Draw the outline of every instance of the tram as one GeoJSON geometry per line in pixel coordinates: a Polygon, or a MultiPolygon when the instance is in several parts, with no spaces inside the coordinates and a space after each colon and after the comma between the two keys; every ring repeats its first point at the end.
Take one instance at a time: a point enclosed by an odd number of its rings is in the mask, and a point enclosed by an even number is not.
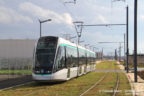
{"type": "Polygon", "coordinates": [[[75,77],[80,76],[89,72],[95,69],[96,65],[95,63],[96,57],[95,52],[91,51],[90,50],[62,38],[53,36],[45,36],[39,38],[35,45],[33,60],[34,60],[33,65],[33,69],[32,76],[33,80],[40,81],[44,81],[48,82],[53,81],[57,82],[58,81],[66,81],[70,79],[75,77]]]}

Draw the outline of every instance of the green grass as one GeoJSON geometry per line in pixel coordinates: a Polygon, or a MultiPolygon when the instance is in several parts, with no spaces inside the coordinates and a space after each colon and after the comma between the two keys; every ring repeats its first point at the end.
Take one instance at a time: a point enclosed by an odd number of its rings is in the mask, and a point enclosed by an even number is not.
{"type": "MultiPolygon", "coordinates": [[[[34,82],[23,86],[12,88],[8,90],[2,91],[0,92],[0,96],[26,96],[24,95],[33,96],[78,96],[84,92],[97,82],[105,74],[107,74],[105,78],[99,85],[95,87],[86,94],[84,95],[87,96],[112,96],[112,93],[110,92],[104,92],[104,90],[110,90],[110,91],[114,89],[115,88],[116,80],[116,73],[112,72],[107,73],[101,72],[91,72],[87,74],[77,78],[75,78],[66,82],[55,84],[42,83],[38,83],[34,82]]],[[[96,65],[97,69],[107,69],[105,70],[112,69],[119,69],[115,61],[105,61],[98,64],[96,65]]],[[[119,90],[129,90],[130,88],[128,81],[124,74],[125,73],[120,73],[120,83],[119,90]]],[[[123,96],[124,93],[120,93],[116,95],[119,96],[123,96]]]]}
{"type": "Polygon", "coordinates": [[[100,63],[99,62],[96,66],[96,69],[102,69],[106,70],[115,69],[119,69],[119,67],[117,65],[116,61],[104,61],[100,63]]]}
{"type": "Polygon", "coordinates": [[[36,83],[32,83],[28,85],[15,88],[10,89],[5,91],[1,91],[0,96],[22,96],[32,92],[35,92],[31,95],[28,96],[78,96],[90,87],[104,75],[106,73],[100,73],[92,72],[85,75],[84,75],[78,78],[75,78],[69,81],[63,83],[51,85],[49,84],[47,84],[43,85],[45,84],[36,83]]]}
{"type": "Polygon", "coordinates": [[[98,85],[99,86],[96,86],[91,90],[84,95],[85,96],[112,96],[113,94],[113,89],[115,88],[116,80],[116,73],[112,72],[110,73],[108,73],[106,77],[105,76],[104,80],[101,81],[98,85]]]}
{"type": "Polygon", "coordinates": [[[118,93],[117,96],[132,96],[132,93],[128,93],[128,90],[130,92],[131,87],[127,78],[124,73],[119,73],[120,78],[120,82],[118,90],[120,90],[122,91],[118,93]]]}
{"type": "Polygon", "coordinates": [[[126,63],[123,61],[121,61],[120,64],[124,65],[126,63]]]}
{"type": "Polygon", "coordinates": [[[18,75],[25,74],[30,74],[28,75],[32,74],[32,70],[0,70],[0,74],[20,74],[18,75]]]}

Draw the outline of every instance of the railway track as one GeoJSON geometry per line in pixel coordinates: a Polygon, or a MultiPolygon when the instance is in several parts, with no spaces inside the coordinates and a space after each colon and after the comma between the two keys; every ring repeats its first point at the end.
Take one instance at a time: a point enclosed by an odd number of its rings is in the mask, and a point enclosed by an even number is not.
{"type": "Polygon", "coordinates": [[[116,96],[117,91],[118,93],[119,81],[119,73],[117,71],[117,77],[115,89],[113,91],[113,95],[111,96],[116,96]]]}
{"type": "MultiPolygon", "coordinates": [[[[101,77],[97,82],[84,92],[79,96],[83,96],[92,89],[97,86],[100,82],[104,80],[108,73],[105,73],[104,76],[101,77]]],[[[41,89],[34,91],[30,93],[28,93],[22,96],[29,96],[34,94],[43,90],[44,89],[41,89]]]]}
{"type": "Polygon", "coordinates": [[[115,68],[114,69],[117,75],[116,84],[115,88],[113,90],[113,95],[111,96],[116,96],[117,91],[118,93],[119,81],[120,81],[119,74],[116,70],[116,65],[117,65],[119,64],[115,64],[115,68]]]}
{"type": "MultiPolygon", "coordinates": [[[[84,92],[81,94],[79,95],[82,96],[83,96],[95,87],[102,81],[103,81],[106,76],[109,72],[110,71],[109,69],[101,79],[98,80],[100,81],[98,81],[88,89],[84,92]]],[[[111,67],[110,65],[109,68],[111,67]]],[[[103,71],[104,71],[104,70],[103,69],[103,71]]]]}
{"type": "MultiPolygon", "coordinates": [[[[105,80],[103,79],[107,76],[108,72],[104,74],[96,83],[83,93],[79,96],[83,96],[92,89],[96,86],[103,80],[105,80]]],[[[40,89],[35,91],[34,91],[30,93],[28,93],[22,96],[29,96],[34,94],[38,92],[40,92],[44,89],[40,89]]]]}
{"type": "Polygon", "coordinates": [[[106,74],[98,81],[87,90],[80,95],[81,96],[83,96],[88,92],[95,87],[103,80],[104,80],[104,79],[108,73],[104,73],[106,74]]]}
{"type": "Polygon", "coordinates": [[[103,72],[106,72],[104,76],[98,81],[88,89],[79,96],[83,96],[87,93],[94,88],[104,80],[108,73],[112,72],[116,72],[117,73],[116,84],[115,88],[113,90],[113,95],[111,96],[116,96],[117,91],[118,93],[119,81],[119,72],[120,72],[122,71],[117,71],[116,68],[117,63],[116,65],[115,63],[115,67],[114,70],[110,71],[112,70],[103,70],[103,72]]]}

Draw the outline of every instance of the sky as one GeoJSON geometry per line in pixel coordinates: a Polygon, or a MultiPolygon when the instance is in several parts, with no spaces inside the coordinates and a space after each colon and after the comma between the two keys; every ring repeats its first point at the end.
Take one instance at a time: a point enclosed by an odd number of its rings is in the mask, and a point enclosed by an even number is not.
{"type": "MultiPolygon", "coordinates": [[[[126,2],[119,1],[115,2],[110,2],[113,0],[76,0],[76,4],[70,3],[66,3],[64,2],[74,1],[72,0],[0,0],[0,39],[35,39],[39,38],[39,29],[40,31],[39,24],[39,20],[53,19],[51,20],[53,21],[47,22],[42,24],[42,36],[55,36],[64,37],[64,34],[71,34],[71,37],[77,36],[77,34],[73,22],[78,21],[83,21],[85,25],[86,24],[125,24],[126,22],[126,7],[128,4],[129,8],[129,45],[130,53],[133,53],[134,29],[134,22],[133,17],[134,19],[134,12],[133,14],[134,8],[134,0],[126,0],[126,2]]],[[[119,48],[119,43],[114,44],[99,44],[96,42],[123,42],[124,40],[124,33],[126,33],[126,27],[124,26],[111,26],[106,27],[94,26],[92,27],[83,27],[82,35],[81,37],[81,41],[85,41],[80,45],[89,44],[96,47],[97,47],[97,51],[104,50],[105,54],[114,54],[114,50],[119,48]]],[[[143,29],[144,31],[144,10],[143,3],[144,5],[144,0],[138,0],[138,53],[144,53],[144,37],[143,39],[144,34],[143,29]]],[[[76,39],[72,39],[73,42],[76,42],[76,39]]],[[[124,46],[122,43],[122,52],[124,46]]]]}

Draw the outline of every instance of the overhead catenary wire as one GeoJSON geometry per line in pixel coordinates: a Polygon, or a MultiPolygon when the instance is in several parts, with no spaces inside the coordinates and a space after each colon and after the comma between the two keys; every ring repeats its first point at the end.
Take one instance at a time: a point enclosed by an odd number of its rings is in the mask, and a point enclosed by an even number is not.
{"type": "MultiPolygon", "coordinates": [[[[69,6],[65,6],[69,3],[65,3],[64,0],[58,0],[64,7],[67,12],[72,16],[72,22],[70,23],[73,23],[73,21],[77,21],[78,20],[76,16],[74,14],[68,7],[69,6]]],[[[75,25],[72,26],[75,28],[75,25]]]]}
{"type": "Polygon", "coordinates": [[[59,3],[63,3],[62,4],[66,9],[73,17],[74,20],[72,21],[77,21],[78,20],[71,10],[67,7],[65,2],[62,0],[58,0],[61,2],[59,3]]]}
{"type": "MultiPolygon", "coordinates": [[[[59,3],[63,3],[62,4],[66,9],[72,16],[73,17],[73,21],[78,21],[78,20],[74,14],[68,7],[67,4],[69,3],[65,3],[65,0],[58,0],[61,2],[59,3]]],[[[112,20],[111,20],[111,24],[98,24],[94,25],[96,24],[92,25],[83,25],[86,26],[106,26],[119,25],[117,26],[126,25],[124,24],[112,24],[112,20]]],[[[112,0],[111,1],[111,17],[112,19],[112,7],[113,9],[112,3],[114,0],[112,0]]],[[[112,28],[110,26],[110,28],[112,32],[112,28]]],[[[114,1],[118,1],[117,0],[116,0],[114,1]]],[[[119,1],[120,1],[122,0],[118,0],[119,1]]],[[[72,1],[73,0],[71,0],[71,1],[72,1]]],[[[76,29],[76,31],[77,31],[77,30],[76,29]]]]}
{"type": "Polygon", "coordinates": [[[76,4],[76,0],[72,0],[74,1],[69,1],[63,3],[71,3],[76,4]]]}
{"type": "MultiPolygon", "coordinates": [[[[78,26],[74,23],[75,22],[79,21],[78,20],[78,19],[74,14],[68,7],[69,6],[65,6],[68,4],[63,1],[65,0],[59,0],[61,4],[62,2],[63,5],[66,9],[72,16],[74,20],[71,21],[74,21],[73,23],[77,33],[80,33],[83,31],[81,30],[85,27],[79,26],[81,27],[80,30],[80,32],[78,31],[77,27],[80,27],[78,26]]],[[[76,2],[76,0],[73,1],[76,2]]],[[[79,36],[81,37],[80,34],[79,36]]],[[[79,40],[78,39],[78,41],[79,41],[79,40]]]]}

